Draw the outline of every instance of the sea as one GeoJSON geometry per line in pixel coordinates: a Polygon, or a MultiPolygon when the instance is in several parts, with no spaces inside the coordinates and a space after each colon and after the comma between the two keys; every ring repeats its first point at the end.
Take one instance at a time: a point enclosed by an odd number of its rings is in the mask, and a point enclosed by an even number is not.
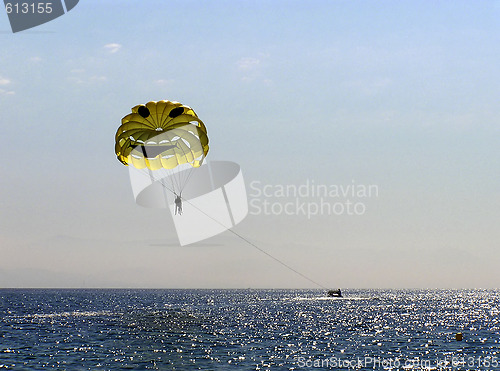
{"type": "Polygon", "coordinates": [[[436,290],[394,289],[375,290],[343,289],[344,298],[327,298],[325,290],[207,290],[177,289],[157,290],[125,289],[0,289],[0,369],[25,370],[63,369],[74,370],[329,370],[500,370],[500,290],[436,290]]]}

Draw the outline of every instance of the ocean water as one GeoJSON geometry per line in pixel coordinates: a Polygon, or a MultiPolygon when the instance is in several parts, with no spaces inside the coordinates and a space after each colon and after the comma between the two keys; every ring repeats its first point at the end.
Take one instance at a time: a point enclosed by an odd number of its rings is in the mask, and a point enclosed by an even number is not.
{"type": "Polygon", "coordinates": [[[323,291],[313,290],[47,290],[2,289],[0,293],[0,368],[26,370],[55,368],[71,370],[125,369],[194,370],[296,370],[304,369],[367,370],[500,370],[500,290],[345,290],[343,298],[326,298],[323,291]],[[458,342],[454,336],[460,331],[464,339],[458,342]]]}

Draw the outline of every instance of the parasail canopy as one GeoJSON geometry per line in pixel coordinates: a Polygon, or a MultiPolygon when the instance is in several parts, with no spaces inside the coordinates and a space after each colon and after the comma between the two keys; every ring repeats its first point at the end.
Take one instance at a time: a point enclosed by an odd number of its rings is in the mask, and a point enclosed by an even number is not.
{"type": "Polygon", "coordinates": [[[119,161],[125,165],[130,166],[150,172],[159,172],[163,171],[164,177],[171,177],[172,191],[179,195],[189,178],[191,169],[201,166],[209,151],[207,131],[205,125],[198,117],[192,108],[177,102],[161,100],[163,101],[153,101],[133,107],[131,113],[122,118],[121,124],[117,131],[115,138],[115,152],[119,161]]]}

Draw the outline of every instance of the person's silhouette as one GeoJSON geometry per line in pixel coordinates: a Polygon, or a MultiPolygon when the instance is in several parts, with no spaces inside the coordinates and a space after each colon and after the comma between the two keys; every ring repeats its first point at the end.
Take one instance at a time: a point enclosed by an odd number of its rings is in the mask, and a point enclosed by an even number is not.
{"type": "Polygon", "coordinates": [[[178,215],[182,215],[182,200],[180,195],[176,195],[175,202],[175,215],[180,214],[178,215]]]}

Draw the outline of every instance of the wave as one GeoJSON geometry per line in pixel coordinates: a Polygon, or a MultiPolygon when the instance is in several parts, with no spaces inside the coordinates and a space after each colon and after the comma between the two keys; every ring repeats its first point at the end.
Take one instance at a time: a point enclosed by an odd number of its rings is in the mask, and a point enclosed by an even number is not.
{"type": "Polygon", "coordinates": [[[122,313],[111,312],[113,311],[108,311],[102,310],[104,311],[69,311],[58,313],[54,313],[42,314],[38,313],[32,314],[28,314],[20,316],[12,316],[15,318],[49,318],[72,317],[85,317],[106,316],[119,315],[122,313]]]}

